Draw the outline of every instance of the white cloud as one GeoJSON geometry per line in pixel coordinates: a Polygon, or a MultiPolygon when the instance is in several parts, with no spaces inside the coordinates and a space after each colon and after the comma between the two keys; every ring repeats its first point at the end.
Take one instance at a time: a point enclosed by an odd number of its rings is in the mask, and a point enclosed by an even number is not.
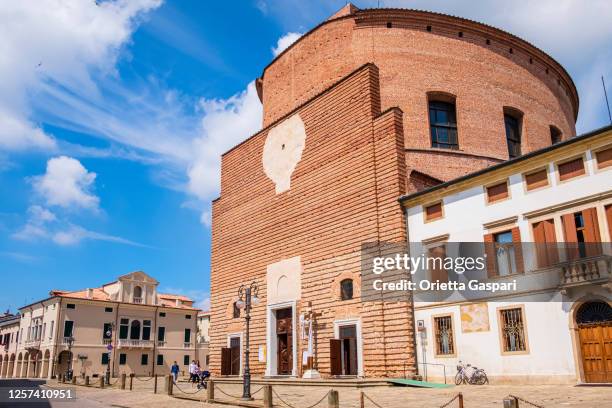
{"type": "Polygon", "coordinates": [[[294,32],[290,32],[279,38],[276,47],[272,47],[272,52],[275,58],[277,56],[290,46],[292,44],[300,38],[304,34],[294,32]]]}
{"type": "Polygon", "coordinates": [[[74,246],[85,240],[90,240],[103,241],[133,246],[150,248],[149,246],[120,237],[89,230],[74,224],[65,219],[59,218],[56,214],[45,208],[39,205],[33,205],[28,208],[28,219],[25,225],[11,236],[16,240],[35,242],[33,241],[47,240],[62,246],[74,246]]]}
{"type": "Polygon", "coordinates": [[[0,61],[0,115],[0,149],[19,150],[33,147],[48,150],[56,150],[56,140],[42,129],[32,118],[32,101],[46,84],[52,83],[68,92],[77,91],[94,99],[99,95],[93,76],[96,71],[112,75],[117,57],[121,48],[129,39],[139,17],[144,13],[159,6],[160,0],[85,1],[39,0],[35,2],[19,1],[1,2],[0,7],[0,47],[2,54],[0,61]]]}
{"type": "Polygon", "coordinates": [[[120,237],[87,230],[79,226],[70,224],[67,228],[57,231],[52,234],[51,238],[56,244],[63,245],[75,245],[84,240],[93,240],[104,241],[140,247],[149,247],[149,246],[142,244],[120,237]]]}
{"type": "Polygon", "coordinates": [[[246,90],[227,99],[204,99],[199,102],[202,110],[202,134],[193,143],[194,159],[188,170],[188,191],[206,203],[201,218],[203,224],[210,225],[210,214],[208,206],[208,202],[219,194],[220,188],[220,168],[221,154],[260,130],[263,115],[262,106],[258,98],[254,82],[250,82],[246,90]]]}
{"type": "Polygon", "coordinates": [[[34,190],[46,200],[47,205],[58,206],[65,208],[85,208],[97,211],[99,202],[99,198],[91,192],[96,177],[95,173],[89,171],[76,159],[64,156],[51,158],[47,163],[46,174],[36,177],[33,182],[34,190]]]}

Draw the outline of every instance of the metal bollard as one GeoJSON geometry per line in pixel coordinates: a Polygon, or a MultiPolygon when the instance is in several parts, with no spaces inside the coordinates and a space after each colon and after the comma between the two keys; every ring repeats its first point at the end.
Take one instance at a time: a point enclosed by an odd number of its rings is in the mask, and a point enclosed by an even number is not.
{"type": "Polygon", "coordinates": [[[89,376],[85,376],[85,386],[89,386],[90,382],[90,378],[89,376]]]}
{"type": "Polygon", "coordinates": [[[168,379],[168,385],[167,394],[171,396],[172,394],[173,396],[173,379],[172,375],[168,375],[167,377],[168,379]]]}
{"type": "Polygon", "coordinates": [[[263,392],[263,408],[273,408],[273,401],[272,386],[270,385],[264,385],[263,392]]]}
{"type": "Polygon", "coordinates": [[[154,391],[155,395],[157,393],[158,385],[158,376],[159,375],[155,374],[154,383],[154,391]]]}
{"type": "Polygon", "coordinates": [[[121,390],[125,390],[126,384],[126,375],[127,374],[123,373],[121,375],[121,384],[120,388],[121,390]]]}
{"type": "Polygon", "coordinates": [[[213,402],[214,400],[214,381],[210,379],[207,383],[207,401],[209,402],[213,402]]]}
{"type": "Polygon", "coordinates": [[[99,380],[100,384],[100,388],[103,389],[105,386],[104,376],[100,376],[99,380]]]}
{"type": "Polygon", "coordinates": [[[339,396],[338,391],[331,389],[328,395],[328,408],[339,408],[339,396]]]}
{"type": "Polygon", "coordinates": [[[71,379],[71,384],[76,384],[76,376],[73,376],[71,379]]]}
{"type": "Polygon", "coordinates": [[[360,393],[360,408],[365,408],[365,404],[364,393],[362,390],[360,393]]]}
{"type": "Polygon", "coordinates": [[[507,397],[503,399],[503,408],[519,408],[519,404],[517,398],[507,397]]]}
{"type": "Polygon", "coordinates": [[[464,404],[463,395],[464,394],[460,393],[458,395],[458,400],[459,408],[464,408],[464,404]]]}
{"type": "Polygon", "coordinates": [[[133,389],[133,383],[134,373],[131,373],[130,376],[129,390],[132,391],[133,389]]]}

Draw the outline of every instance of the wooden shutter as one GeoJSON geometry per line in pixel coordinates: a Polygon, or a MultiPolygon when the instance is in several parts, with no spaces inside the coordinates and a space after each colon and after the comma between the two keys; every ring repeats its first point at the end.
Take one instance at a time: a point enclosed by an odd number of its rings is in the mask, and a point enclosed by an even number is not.
{"type": "Polygon", "coordinates": [[[525,175],[526,189],[530,191],[540,187],[547,186],[548,182],[547,169],[544,169],[525,175]]]}
{"type": "Polygon", "coordinates": [[[514,227],[511,231],[514,250],[516,269],[516,273],[524,273],[524,266],[522,246],[521,239],[520,231],[519,227],[514,227]]]}
{"type": "Polygon", "coordinates": [[[341,375],[342,373],[341,350],[341,346],[342,340],[338,339],[330,339],[330,375],[341,375]]]}
{"type": "Polygon", "coordinates": [[[612,241],[612,205],[609,205],[605,207],[605,209],[608,227],[610,241],[612,241]]]}
{"type": "Polygon", "coordinates": [[[504,183],[497,184],[486,188],[487,192],[488,202],[495,202],[504,199],[508,197],[508,186],[506,181],[502,182],[504,183]]]}
{"type": "Polygon", "coordinates": [[[598,165],[598,168],[605,168],[611,166],[612,166],[612,148],[608,148],[608,149],[603,150],[596,153],[596,157],[598,165]]]}
{"type": "Polygon", "coordinates": [[[437,279],[441,282],[448,282],[448,273],[443,266],[446,255],[445,246],[443,245],[439,245],[429,249],[428,254],[428,258],[434,258],[433,264],[430,272],[431,274],[431,280],[435,282],[437,279]],[[438,268],[439,263],[442,262],[442,267],[438,268]],[[437,259],[441,257],[441,261],[437,259]]]}
{"type": "Polygon", "coordinates": [[[231,348],[222,348],[221,351],[221,375],[231,375],[231,348]]]}
{"type": "Polygon", "coordinates": [[[440,202],[429,206],[425,207],[426,219],[428,221],[443,217],[442,216],[442,203],[440,202]]]}
{"type": "Polygon", "coordinates": [[[486,234],[483,238],[486,258],[487,276],[492,277],[497,276],[496,263],[496,255],[494,238],[493,234],[486,234]]]}
{"type": "Polygon", "coordinates": [[[587,256],[595,256],[601,254],[601,244],[600,246],[601,238],[598,222],[597,216],[597,212],[596,208],[590,208],[582,211],[584,222],[584,236],[586,244],[586,252],[587,256]]]}
{"type": "Polygon", "coordinates": [[[582,156],[578,158],[558,165],[559,179],[562,181],[585,174],[585,170],[583,161],[582,156]]]}
{"type": "Polygon", "coordinates": [[[573,260],[578,259],[580,255],[579,252],[577,235],[574,214],[570,213],[562,216],[563,227],[564,231],[565,241],[565,246],[568,258],[568,260],[573,260]]]}

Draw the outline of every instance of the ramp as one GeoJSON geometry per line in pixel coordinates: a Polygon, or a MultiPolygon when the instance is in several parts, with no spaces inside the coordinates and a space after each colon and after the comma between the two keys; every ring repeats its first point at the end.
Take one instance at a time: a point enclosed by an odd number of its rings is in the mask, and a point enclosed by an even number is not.
{"type": "Polygon", "coordinates": [[[454,385],[448,384],[434,383],[430,382],[420,381],[408,379],[389,379],[386,381],[394,385],[406,386],[426,388],[449,388],[454,385]]]}

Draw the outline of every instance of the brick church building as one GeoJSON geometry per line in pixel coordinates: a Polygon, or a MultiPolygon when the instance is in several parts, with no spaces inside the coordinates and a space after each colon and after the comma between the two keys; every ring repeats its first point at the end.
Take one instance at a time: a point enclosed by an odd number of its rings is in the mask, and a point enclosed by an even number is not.
{"type": "Polygon", "coordinates": [[[210,367],[214,375],[239,375],[242,370],[245,341],[243,312],[236,307],[239,286],[257,282],[259,303],[253,306],[250,336],[250,364],[253,375],[302,377],[308,355],[321,376],[395,377],[416,373],[413,307],[410,301],[361,300],[361,244],[374,242],[407,243],[406,219],[398,198],[575,136],[578,98],[574,83],[563,67],[543,51],[510,33],[470,20],[429,12],[399,9],[359,9],[349,4],[307,33],[277,57],[263,71],[256,85],[263,107],[263,129],[222,155],[221,194],[213,203],[211,294],[210,367]]]}

